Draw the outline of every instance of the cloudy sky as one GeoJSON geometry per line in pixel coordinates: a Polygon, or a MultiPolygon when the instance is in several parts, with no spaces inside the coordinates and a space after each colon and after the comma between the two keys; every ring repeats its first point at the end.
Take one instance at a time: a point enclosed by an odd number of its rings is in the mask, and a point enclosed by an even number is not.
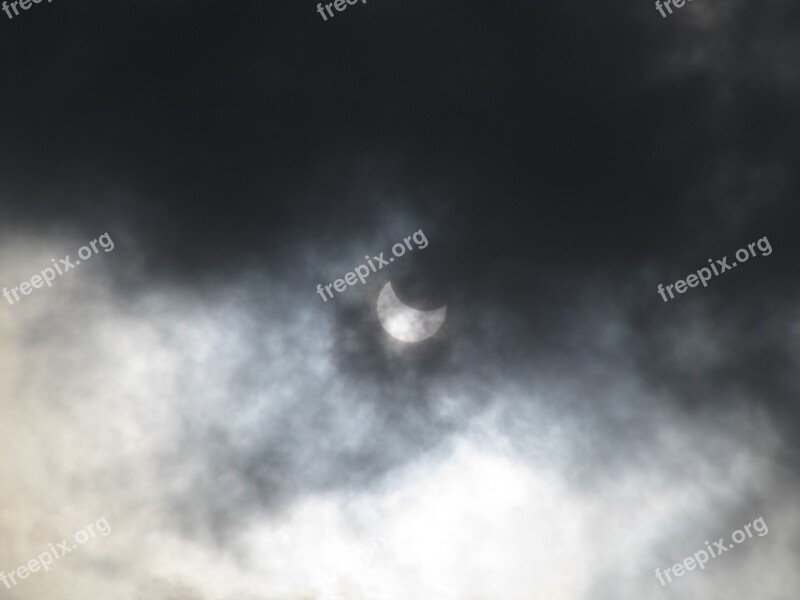
{"type": "Polygon", "coordinates": [[[58,1],[36,4],[11,20],[0,11],[0,286],[13,289],[105,233],[115,244],[14,303],[0,297],[0,571],[9,573],[104,517],[112,529],[0,593],[11,600],[595,600],[794,600],[800,585],[800,287],[797,276],[800,175],[800,5],[788,0],[693,0],[664,19],[650,2],[439,2],[368,0],[323,21],[312,2],[58,1]],[[406,305],[427,311],[447,306],[447,318],[436,335],[416,343],[398,342],[382,328],[375,303],[387,281],[406,305]],[[428,242],[324,303],[316,291],[421,229],[428,242]],[[655,575],[761,517],[769,529],[663,587],[655,575]],[[657,290],[764,238],[772,249],[664,303],[657,290]]]}

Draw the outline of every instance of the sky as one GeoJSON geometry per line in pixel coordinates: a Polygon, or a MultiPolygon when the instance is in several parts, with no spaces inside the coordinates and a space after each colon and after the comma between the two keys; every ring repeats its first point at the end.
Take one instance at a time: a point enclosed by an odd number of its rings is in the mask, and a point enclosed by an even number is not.
{"type": "Polygon", "coordinates": [[[800,377],[800,286],[797,279],[800,172],[800,5],[786,0],[693,0],[664,18],[649,1],[616,3],[358,2],[324,21],[313,2],[55,2],[0,17],[0,288],[34,287],[0,299],[0,573],[11,574],[65,539],[73,550],[0,590],[10,600],[575,600],[793,600],[800,585],[800,377]],[[398,341],[383,328],[376,303],[387,282],[403,304],[425,312],[447,307],[442,327],[421,342],[398,341]],[[664,584],[657,575],[758,520],[768,528],[664,584]],[[317,292],[380,253],[395,260],[325,301],[317,292]],[[731,268],[664,301],[659,291],[725,258],[731,268]],[[98,249],[46,285],[31,279],[99,239],[98,249]],[[417,232],[427,241],[396,257],[391,248],[417,232]],[[80,544],[79,532],[104,521],[110,528],[80,544]]]}

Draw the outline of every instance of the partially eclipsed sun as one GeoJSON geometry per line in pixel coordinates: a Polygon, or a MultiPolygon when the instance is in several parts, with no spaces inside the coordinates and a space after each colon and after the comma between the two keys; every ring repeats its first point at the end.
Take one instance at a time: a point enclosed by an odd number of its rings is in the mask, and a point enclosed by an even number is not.
{"type": "Polygon", "coordinates": [[[396,295],[392,287],[391,282],[387,282],[380,293],[377,302],[377,310],[380,321],[385,330],[393,337],[403,342],[418,342],[433,336],[440,328],[445,321],[447,305],[430,311],[423,311],[412,308],[402,303],[396,295]]]}

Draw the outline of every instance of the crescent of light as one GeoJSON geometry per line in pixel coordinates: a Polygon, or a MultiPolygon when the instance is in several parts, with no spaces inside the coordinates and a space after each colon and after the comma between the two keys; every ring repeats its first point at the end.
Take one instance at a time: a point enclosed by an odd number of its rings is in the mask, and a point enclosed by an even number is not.
{"type": "Polygon", "coordinates": [[[440,328],[445,321],[447,305],[431,311],[423,311],[412,308],[400,301],[393,290],[391,282],[387,282],[379,294],[377,305],[378,317],[383,327],[392,337],[405,342],[418,342],[433,336],[440,328]]]}

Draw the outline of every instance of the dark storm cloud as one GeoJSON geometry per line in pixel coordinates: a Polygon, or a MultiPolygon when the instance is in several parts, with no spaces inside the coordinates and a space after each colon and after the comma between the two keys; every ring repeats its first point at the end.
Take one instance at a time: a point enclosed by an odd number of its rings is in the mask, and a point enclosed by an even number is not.
{"type": "MultiPolygon", "coordinates": [[[[767,147],[773,155],[752,157],[781,162],[797,137],[779,135],[796,113],[780,88],[758,86],[744,75],[731,82],[705,64],[664,77],[653,76],[672,64],[684,24],[650,19],[645,8],[560,4],[499,9],[455,3],[395,5],[375,3],[324,24],[306,7],[241,5],[227,10],[207,1],[187,10],[182,4],[56,6],[8,24],[3,46],[4,73],[14,92],[5,96],[3,110],[10,118],[4,144],[5,191],[26,196],[26,204],[8,208],[14,217],[38,223],[115,221],[146,241],[152,271],[181,276],[234,269],[242,260],[272,261],[283,267],[292,242],[328,241],[371,227],[385,207],[374,196],[397,198],[405,209],[430,215],[446,226],[460,265],[511,263],[517,271],[527,264],[603,266],[612,261],[631,263],[638,254],[664,256],[691,242],[687,224],[703,215],[710,198],[685,198],[719,169],[719,154],[733,147],[746,155],[767,147]]],[[[740,9],[718,34],[733,36],[749,13],[740,9]]],[[[752,45],[744,42],[739,54],[750,58],[751,73],[774,55],[751,56],[752,45]]],[[[690,37],[685,52],[698,53],[690,37]]]]}
{"type": "Polygon", "coordinates": [[[239,260],[270,258],[282,263],[292,240],[323,240],[372,225],[383,207],[373,196],[402,194],[404,208],[432,214],[446,224],[461,266],[510,260],[517,269],[535,258],[536,264],[589,263],[592,267],[644,253],[670,253],[687,241],[686,223],[702,208],[682,204],[685,193],[710,176],[711,161],[731,145],[770,148],[780,161],[792,136],[777,136],[796,109],[781,101],[784,118],[748,114],[758,105],[776,106],[774,90],[749,87],[750,81],[717,82],[709,66],[654,83],[652,72],[667,68],[681,24],[656,21],[624,7],[567,4],[499,9],[493,6],[464,7],[462,3],[412,4],[403,8],[378,3],[323,24],[305,7],[241,5],[227,10],[207,1],[188,11],[180,4],[115,7],[91,3],[75,7],[57,6],[31,20],[8,23],[3,69],[14,91],[4,102],[3,113],[14,116],[6,135],[6,179],[29,184],[28,200],[15,216],[40,220],[124,218],[147,242],[154,270],[189,272],[227,270],[239,260]],[[748,94],[733,104],[720,98],[720,84],[734,85],[748,94]],[[768,121],[767,131],[749,125],[749,139],[737,127],[768,121]],[[131,194],[126,200],[113,200],[119,187],[131,194]]]}

